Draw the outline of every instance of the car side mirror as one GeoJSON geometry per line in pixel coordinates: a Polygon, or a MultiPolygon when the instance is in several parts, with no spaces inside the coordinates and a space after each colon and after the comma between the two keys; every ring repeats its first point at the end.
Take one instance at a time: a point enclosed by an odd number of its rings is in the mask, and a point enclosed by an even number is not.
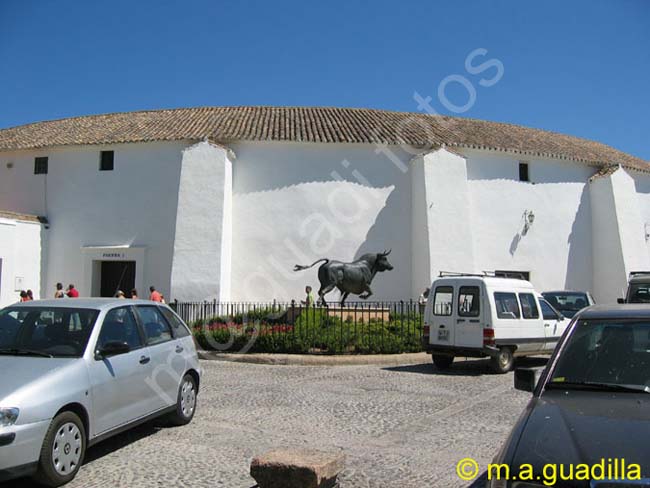
{"type": "Polygon", "coordinates": [[[528,392],[533,392],[541,376],[543,368],[515,368],[514,385],[515,389],[528,392]]]}
{"type": "Polygon", "coordinates": [[[618,298],[617,301],[618,304],[623,304],[625,303],[625,299],[623,298],[618,298]]]}
{"type": "Polygon", "coordinates": [[[99,359],[105,358],[118,355],[123,354],[130,352],[130,347],[127,342],[119,341],[109,341],[97,350],[97,355],[99,359]]]}

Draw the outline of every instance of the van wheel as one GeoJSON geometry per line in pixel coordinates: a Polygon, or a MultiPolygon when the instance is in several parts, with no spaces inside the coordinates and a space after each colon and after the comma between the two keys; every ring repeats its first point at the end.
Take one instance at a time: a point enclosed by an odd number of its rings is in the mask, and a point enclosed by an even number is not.
{"type": "Polygon", "coordinates": [[[72,412],[66,411],[56,416],[52,421],[45,437],[41,450],[37,473],[34,477],[41,484],[50,487],[57,487],[69,482],[75,477],[83,462],[86,446],[86,437],[84,425],[78,416],[72,412]]]}
{"type": "Polygon", "coordinates": [[[444,370],[449,368],[453,362],[455,356],[440,354],[432,354],[432,360],[437,369],[444,370]]]}
{"type": "Polygon", "coordinates": [[[493,370],[497,373],[501,374],[509,372],[513,368],[514,362],[514,358],[512,349],[507,347],[503,347],[499,349],[499,353],[491,358],[491,365],[493,370]]]}

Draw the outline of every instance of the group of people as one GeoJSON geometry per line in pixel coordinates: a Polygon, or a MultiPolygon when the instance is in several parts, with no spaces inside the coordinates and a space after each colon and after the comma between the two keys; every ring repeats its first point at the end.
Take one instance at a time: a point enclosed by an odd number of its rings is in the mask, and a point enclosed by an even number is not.
{"type": "MultiPolygon", "coordinates": [[[[69,284],[64,292],[63,284],[59,282],[56,285],[56,289],[54,295],[54,299],[69,298],[78,298],[80,295],[74,284],[69,284]]],[[[155,287],[151,285],[149,299],[152,301],[162,303],[166,303],[163,295],[157,291],[155,287]]],[[[20,302],[25,302],[34,300],[33,293],[31,289],[27,290],[22,290],[20,293],[20,302]]],[[[121,299],[127,299],[124,291],[118,290],[114,297],[121,299]]],[[[133,288],[130,293],[130,299],[139,299],[137,289],[133,288]]]]}
{"type": "MultiPolygon", "coordinates": [[[[149,299],[152,301],[162,303],[166,303],[163,295],[159,292],[158,292],[154,286],[150,286],[150,294],[149,299]]],[[[126,295],[122,290],[118,290],[115,295],[115,298],[122,299],[126,299],[126,295]]],[[[131,291],[130,296],[131,299],[139,299],[137,289],[133,288],[131,291]]]]}
{"type": "MultiPolygon", "coordinates": [[[[54,298],[79,298],[79,293],[74,284],[69,284],[65,291],[63,289],[63,283],[57,283],[54,298]]],[[[34,300],[33,293],[31,289],[26,290],[22,290],[20,293],[20,302],[25,302],[34,300]]]]}

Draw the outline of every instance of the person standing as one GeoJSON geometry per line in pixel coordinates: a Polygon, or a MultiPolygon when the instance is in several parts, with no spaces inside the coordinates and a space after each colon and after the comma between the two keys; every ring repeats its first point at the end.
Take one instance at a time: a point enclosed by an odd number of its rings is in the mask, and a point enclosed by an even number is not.
{"type": "Polygon", "coordinates": [[[156,302],[162,302],[162,297],[160,293],[158,292],[154,286],[150,286],[150,300],[156,302]]]}
{"type": "Polygon", "coordinates": [[[20,293],[20,302],[25,302],[29,301],[29,298],[26,291],[24,290],[23,289],[20,293]]]}
{"type": "Polygon", "coordinates": [[[62,283],[58,282],[56,285],[56,290],[54,296],[55,299],[65,298],[65,292],[63,291],[63,287],[62,283]]]}
{"type": "Polygon", "coordinates": [[[312,307],[314,304],[314,297],[311,286],[308,285],[305,287],[306,299],[301,302],[303,304],[307,306],[308,307],[312,307]]]}
{"type": "Polygon", "coordinates": [[[125,299],[125,295],[123,291],[119,290],[118,290],[115,295],[115,298],[120,299],[125,299]]]}
{"type": "Polygon", "coordinates": [[[28,301],[32,301],[34,300],[33,295],[33,293],[31,289],[29,289],[25,292],[27,293],[28,301]]]}
{"type": "Polygon", "coordinates": [[[130,293],[131,299],[138,299],[138,294],[137,289],[133,288],[130,293]]]}
{"type": "Polygon", "coordinates": [[[76,289],[74,284],[69,284],[66,295],[70,298],[79,298],[79,293],[76,289]]]}

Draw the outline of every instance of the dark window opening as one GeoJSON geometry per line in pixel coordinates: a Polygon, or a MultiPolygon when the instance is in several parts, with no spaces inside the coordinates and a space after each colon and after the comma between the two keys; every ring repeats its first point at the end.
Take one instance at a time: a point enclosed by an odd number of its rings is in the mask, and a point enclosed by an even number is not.
{"type": "Polygon", "coordinates": [[[519,163],[519,180],[523,182],[528,182],[530,181],[529,176],[529,167],[528,163],[519,163]]]}
{"type": "Polygon", "coordinates": [[[114,168],[114,151],[100,151],[100,164],[99,171],[112,171],[114,168]]]}
{"type": "Polygon", "coordinates": [[[36,157],[34,161],[34,174],[47,174],[48,172],[48,157],[36,157]]]}
{"type": "Polygon", "coordinates": [[[494,273],[496,277],[509,278],[520,279],[530,281],[530,272],[526,271],[516,271],[500,270],[496,270],[494,273]]]}

